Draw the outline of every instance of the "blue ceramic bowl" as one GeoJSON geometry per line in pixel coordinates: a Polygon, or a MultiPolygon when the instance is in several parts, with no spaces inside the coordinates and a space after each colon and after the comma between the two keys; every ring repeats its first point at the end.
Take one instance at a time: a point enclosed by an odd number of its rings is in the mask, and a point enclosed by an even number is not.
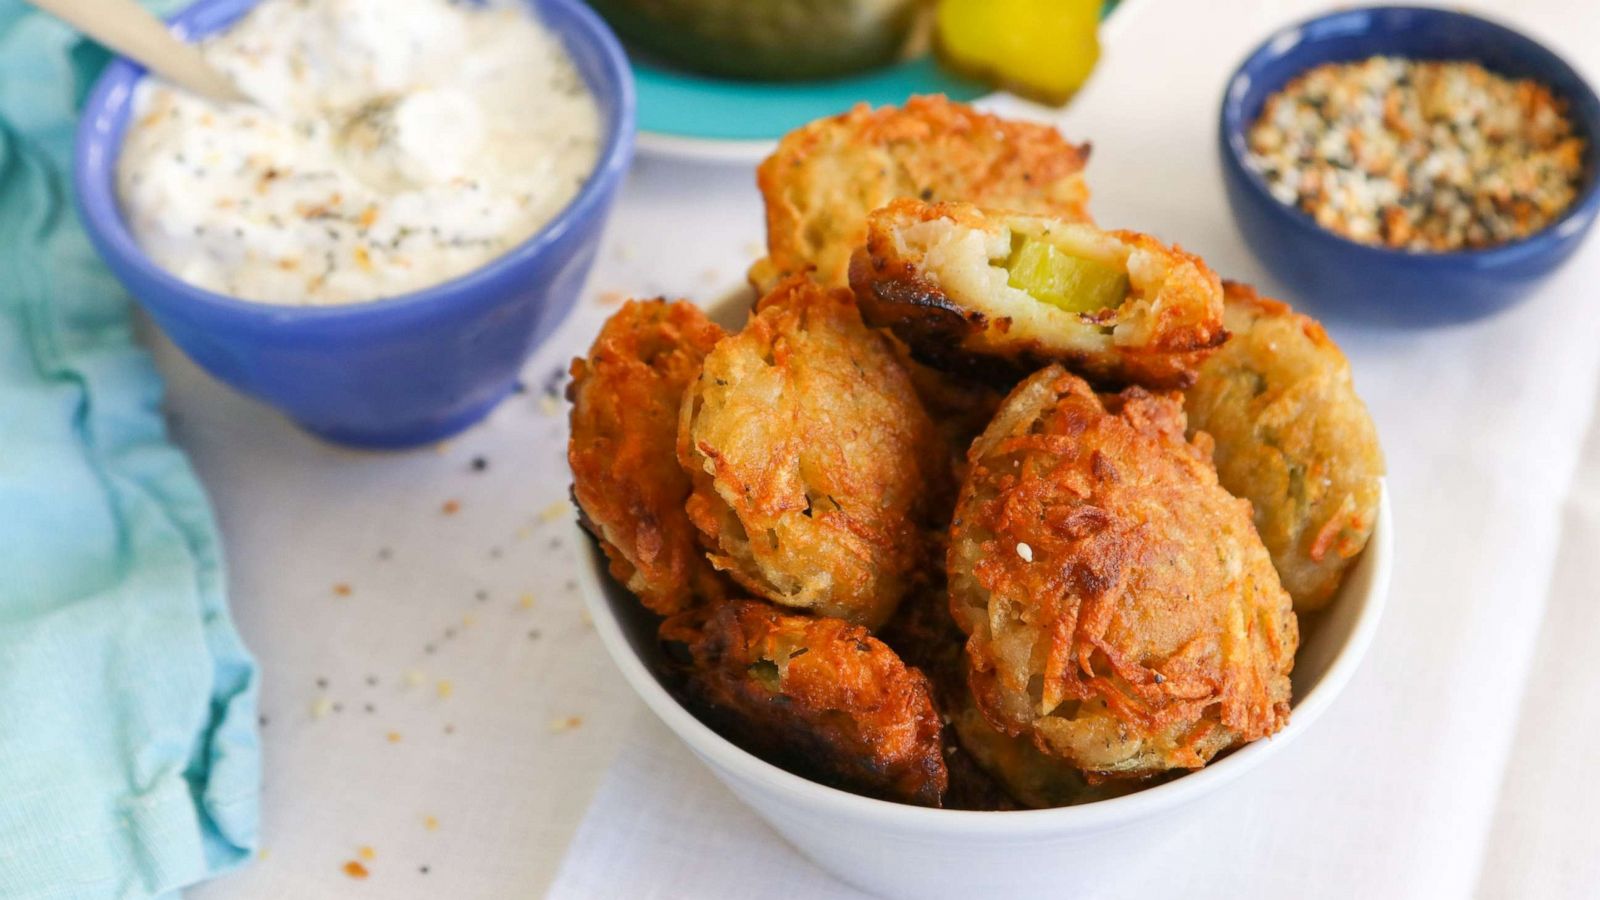
{"type": "MultiPolygon", "coordinates": [[[[634,90],[625,55],[607,27],[579,0],[529,0],[540,19],[560,37],[598,103],[605,131],[597,167],[565,210],[526,242],[469,274],[431,288],[388,299],[335,307],[296,307],[241,301],[189,285],[156,266],[137,245],[118,208],[114,174],[134,88],[144,70],[123,59],[109,65],[85,103],[77,135],[75,177],[79,209],[91,240],[112,271],[179,347],[215,377],[284,411],[307,430],[335,442],[375,448],[397,448],[439,440],[476,422],[512,389],[525,359],[570,311],[588,274],[616,188],[632,160],[635,110],[634,90]]],[[[201,36],[225,28],[251,7],[256,0],[200,0],[171,20],[184,36],[201,36]]]]}
{"type": "Polygon", "coordinates": [[[1335,12],[1286,28],[1268,39],[1246,59],[1229,81],[1222,103],[1219,134],[1222,164],[1229,201],[1244,238],[1263,264],[1321,316],[1408,325],[1435,324],[1476,318],[1512,305],[1574,252],[1595,220],[1600,198],[1596,175],[1600,167],[1600,99],[1569,64],[1536,42],[1501,25],[1458,12],[1432,8],[1374,7],[1335,12]],[[1528,238],[1486,249],[1444,253],[1416,253],[1362,245],[1319,227],[1310,216],[1273,198],[1261,177],[1246,165],[1246,132],[1259,115],[1267,98],[1296,76],[1320,64],[1358,60],[1374,55],[1475,61],[1498,73],[1541,81],[1569,103],[1569,114],[1588,143],[1584,160],[1586,184],[1572,208],[1553,225],[1528,238]]]}

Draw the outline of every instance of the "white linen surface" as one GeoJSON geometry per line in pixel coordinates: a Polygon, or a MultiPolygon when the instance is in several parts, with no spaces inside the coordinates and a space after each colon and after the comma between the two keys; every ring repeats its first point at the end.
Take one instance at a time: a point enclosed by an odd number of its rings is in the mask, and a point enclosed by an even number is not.
{"type": "MultiPolygon", "coordinates": [[[[587,345],[619,293],[717,299],[761,251],[761,214],[749,167],[689,166],[642,159],[626,185],[588,292],[572,318],[527,367],[529,391],[444,448],[401,454],[360,454],[325,446],[207,378],[157,337],[176,431],[214,497],[229,554],[234,609],[243,636],[264,663],[264,856],[253,866],[192,892],[198,898],[438,897],[593,897],[778,898],[859,896],[800,857],[724,790],[631,695],[585,623],[569,577],[584,557],[557,540],[566,524],[542,513],[566,497],[564,404],[540,398],[541,386],[587,345]],[[371,875],[355,882],[340,867],[361,859],[371,875]]],[[[1600,841],[1586,814],[1600,806],[1600,786],[1580,768],[1600,730],[1595,587],[1600,575],[1600,436],[1591,435],[1600,377],[1600,240],[1594,240],[1534,299],[1507,314],[1462,327],[1406,332],[1328,324],[1349,355],[1386,447],[1396,522],[1397,566],[1387,615],[1363,669],[1318,725],[1263,768],[1227,788],[1211,819],[1186,832],[1178,847],[1103,887],[1102,895],[1279,896],[1592,896],[1600,892],[1600,841]]],[[[1109,25],[1104,63],[1059,124],[1070,137],[1092,139],[1092,208],[1102,224],[1145,229],[1202,254],[1223,274],[1274,288],[1241,242],[1225,208],[1214,146],[1215,112],[1227,71],[1267,31],[1324,5],[1300,0],[1128,0],[1109,25]]],[[[1551,43],[1594,79],[1600,72],[1600,17],[1590,0],[1529,0],[1494,12],[1551,43]]]]}

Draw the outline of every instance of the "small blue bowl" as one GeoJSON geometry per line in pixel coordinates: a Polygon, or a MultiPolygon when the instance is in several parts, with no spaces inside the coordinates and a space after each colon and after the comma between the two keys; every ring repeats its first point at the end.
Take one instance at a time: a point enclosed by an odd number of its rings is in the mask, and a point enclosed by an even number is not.
{"type": "Polygon", "coordinates": [[[1474,319],[1512,305],[1575,251],[1600,211],[1600,100],[1572,67],[1540,44],[1501,25],[1459,12],[1433,8],[1375,7],[1335,12],[1280,30],[1250,54],[1228,82],[1220,114],[1220,151],[1229,201],[1244,238],[1264,265],[1321,316],[1400,325],[1430,325],[1474,319]],[[1409,252],[1354,243],[1317,225],[1309,215],[1272,197],[1263,179],[1247,165],[1246,132],[1260,115],[1266,99],[1293,78],[1320,64],[1360,60],[1375,55],[1478,62],[1496,73],[1542,81],[1569,104],[1568,113],[1587,142],[1584,162],[1586,183],[1572,207],[1549,227],[1527,238],[1486,249],[1441,253],[1409,252]]]}
{"type": "MultiPolygon", "coordinates": [[[[90,239],[110,268],[176,344],[213,376],[284,411],[305,429],[334,442],[372,448],[400,448],[439,440],[476,422],[513,389],[525,359],[570,311],[588,274],[617,187],[631,161],[634,140],[635,94],[625,55],[611,32],[581,0],[528,0],[541,20],[561,39],[597,102],[606,131],[596,167],[576,196],[557,217],[527,241],[471,273],[430,288],[387,299],[334,307],[298,307],[242,301],[189,285],[155,265],[138,246],[119,211],[114,174],[134,90],[144,70],[123,59],[108,65],[86,102],[77,134],[75,180],[79,209],[90,239]]],[[[196,38],[225,28],[254,5],[255,0],[200,0],[171,20],[181,34],[196,38]]]]}

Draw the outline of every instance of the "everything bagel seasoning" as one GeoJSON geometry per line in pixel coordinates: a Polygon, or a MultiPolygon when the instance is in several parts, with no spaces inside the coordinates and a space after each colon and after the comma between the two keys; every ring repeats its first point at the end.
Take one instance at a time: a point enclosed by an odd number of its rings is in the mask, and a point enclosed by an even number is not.
{"type": "Polygon", "coordinates": [[[1487,247],[1529,236],[1552,224],[1574,202],[1581,187],[1584,139],[1575,133],[1563,102],[1541,83],[1501,77],[1474,63],[1417,61],[1374,56],[1362,62],[1323,65],[1307,72],[1270,97],[1248,136],[1248,164],[1264,178],[1276,199],[1308,212],[1320,226],[1358,242],[1416,251],[1435,252],[1487,247]]]}

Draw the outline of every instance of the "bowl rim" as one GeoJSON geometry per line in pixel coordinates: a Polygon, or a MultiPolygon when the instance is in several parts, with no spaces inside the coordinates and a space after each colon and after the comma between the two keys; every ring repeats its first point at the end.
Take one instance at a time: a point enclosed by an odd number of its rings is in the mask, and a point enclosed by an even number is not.
{"type": "MultiPolygon", "coordinates": [[[[392,296],[330,305],[299,305],[240,299],[186,282],[155,263],[133,237],[121,207],[113,172],[122,147],[112,140],[111,109],[127,110],[137,85],[149,74],[142,66],[116,55],[100,73],[81,107],[74,138],[73,177],[79,216],[100,252],[131,268],[140,279],[215,313],[270,327],[301,323],[340,323],[386,313],[417,315],[453,306],[481,290],[497,288],[496,283],[543,255],[587,219],[605,209],[610,187],[621,180],[631,164],[636,136],[636,98],[633,78],[620,43],[600,18],[583,0],[521,0],[544,27],[559,39],[583,42],[596,52],[608,80],[614,83],[615,101],[608,115],[602,109],[603,143],[593,167],[576,193],[552,219],[519,243],[468,272],[430,286],[392,296]]],[[[184,39],[219,32],[247,13],[261,0],[196,0],[165,19],[174,33],[184,39]],[[240,7],[233,17],[213,27],[197,29],[195,20],[212,10],[240,7]]],[[[593,95],[602,93],[586,83],[593,95]]]]}
{"type": "MultiPolygon", "coordinates": [[[[1485,267],[1510,263],[1546,252],[1549,245],[1581,232],[1593,223],[1600,205],[1600,166],[1592,166],[1581,190],[1561,216],[1534,233],[1508,242],[1485,247],[1445,251],[1415,251],[1359,242],[1318,224],[1309,214],[1274,197],[1261,175],[1247,162],[1249,154],[1244,135],[1249,126],[1240,105],[1252,82],[1250,71],[1267,60],[1282,57],[1307,44],[1305,30],[1344,19],[1361,19],[1385,12],[1413,13],[1419,18],[1449,19],[1474,23],[1494,35],[1494,40],[1517,40],[1537,50],[1554,68],[1563,69],[1582,93],[1566,97],[1570,113],[1577,114],[1583,105],[1600,111],[1600,95],[1577,68],[1543,42],[1498,20],[1452,8],[1398,4],[1379,4],[1343,8],[1306,17],[1276,29],[1252,49],[1226,78],[1218,119],[1223,161],[1254,194],[1285,214],[1282,218],[1307,233],[1312,233],[1377,262],[1403,261],[1411,266],[1450,265],[1466,262],[1485,267]]],[[[1600,142],[1600,116],[1593,115],[1576,119],[1588,142],[1600,142]]],[[[1299,69],[1302,75],[1310,66],[1299,69]]]]}
{"type": "Polygon", "coordinates": [[[738,747],[697,718],[671,695],[636,654],[606,598],[602,579],[610,580],[607,557],[575,519],[571,526],[575,546],[583,547],[589,558],[577,567],[580,592],[606,650],[632,689],[651,711],[713,769],[720,767],[783,796],[787,800],[827,814],[862,820],[905,833],[978,835],[1002,839],[1035,837],[1048,832],[1086,832],[1107,830],[1186,804],[1245,774],[1311,727],[1348,684],[1371,645],[1386,604],[1392,570],[1393,524],[1387,478],[1380,480],[1380,502],[1374,531],[1364,552],[1373,556],[1369,586],[1345,643],[1340,647],[1320,681],[1293,705],[1289,724],[1276,734],[1241,747],[1222,759],[1179,778],[1126,795],[1075,806],[1028,810],[982,811],[927,808],[867,797],[815,782],[780,768],[738,747]]]}

